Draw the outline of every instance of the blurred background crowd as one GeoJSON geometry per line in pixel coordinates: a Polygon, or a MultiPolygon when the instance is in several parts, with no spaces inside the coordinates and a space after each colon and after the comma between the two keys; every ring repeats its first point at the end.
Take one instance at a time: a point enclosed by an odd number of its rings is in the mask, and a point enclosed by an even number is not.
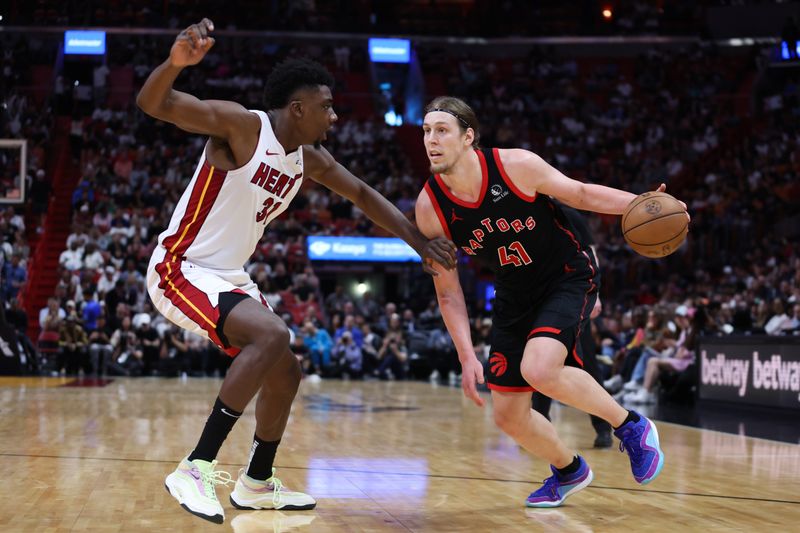
{"type": "MultiPolygon", "coordinates": [[[[695,380],[697,339],[702,335],[800,335],[800,180],[800,108],[797,72],[772,68],[776,42],[731,48],[709,38],[589,54],[553,44],[521,42],[516,48],[449,46],[432,39],[414,45],[427,99],[443,93],[462,97],[477,110],[483,146],[529,148],[569,176],[640,193],[666,183],[668,192],[687,202],[693,220],[688,240],[678,252],[657,262],[637,255],[624,245],[616,217],[586,214],[597,245],[603,279],[603,313],[593,324],[598,359],[603,363],[607,388],[630,402],[651,403],[660,395],[676,401],[690,401],[695,380]]],[[[224,374],[230,360],[210,343],[165,321],[149,302],[143,279],[150,255],[196,165],[206,140],[145,116],[134,106],[135,93],[151,70],[166,58],[175,33],[110,35],[105,59],[78,73],[62,66],[56,35],[0,32],[3,104],[0,113],[0,138],[27,138],[26,204],[1,208],[2,290],[6,326],[16,330],[18,362],[15,372],[38,374],[201,376],[224,374]],[[58,250],[39,251],[42,243],[58,250]]],[[[308,375],[322,378],[455,380],[461,368],[436,304],[431,281],[414,266],[384,271],[388,281],[379,287],[344,282],[342,274],[308,260],[305,238],[310,235],[387,236],[350,203],[308,180],[288,211],[269,227],[246,268],[268,301],[293,331],[292,346],[308,375]]],[[[372,83],[375,74],[363,42],[349,39],[301,39],[221,32],[206,60],[183,73],[176,86],[201,98],[229,99],[260,109],[262,83],[275,63],[286,57],[307,56],[324,63],[336,77],[335,107],[340,120],[326,145],[339,161],[413,218],[415,199],[428,174],[418,125],[389,126],[382,113],[395,103],[372,83]]],[[[666,35],[709,32],[704,14],[726,2],[625,2],[609,21],[584,15],[583,3],[541,2],[538,9],[523,8],[520,2],[419,3],[342,2],[267,2],[264,17],[251,16],[257,8],[220,13],[214,20],[220,30],[382,31],[394,20],[405,34],[439,35],[442,21],[463,21],[448,26],[450,35],[666,35]]],[[[200,2],[156,13],[146,3],[32,2],[17,9],[17,25],[90,25],[178,28],[215,11],[200,2]]],[[[473,343],[479,356],[489,356],[492,299],[483,291],[488,273],[462,259],[461,276],[472,319],[473,343]]],[[[12,177],[16,160],[3,150],[0,166],[12,177]]],[[[6,178],[0,183],[8,197],[20,185],[6,178]]]]}

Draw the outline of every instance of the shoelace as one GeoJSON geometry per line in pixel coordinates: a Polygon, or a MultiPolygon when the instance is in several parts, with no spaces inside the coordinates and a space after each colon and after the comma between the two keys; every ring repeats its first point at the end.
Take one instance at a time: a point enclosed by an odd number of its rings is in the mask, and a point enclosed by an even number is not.
{"type": "Polygon", "coordinates": [[[217,499],[216,494],[214,489],[215,485],[221,485],[225,486],[229,484],[233,481],[231,476],[227,471],[215,470],[215,466],[217,465],[217,461],[215,460],[211,462],[210,472],[204,472],[200,469],[201,479],[207,496],[212,497],[216,500],[217,499]]]}
{"type": "Polygon", "coordinates": [[[550,477],[543,480],[543,485],[542,489],[545,493],[549,493],[553,499],[557,500],[560,496],[558,493],[558,483],[555,475],[550,477]]]}
{"type": "Polygon", "coordinates": [[[641,462],[643,451],[639,444],[639,440],[641,437],[641,432],[637,426],[636,428],[624,431],[622,438],[620,440],[619,450],[622,452],[626,451],[633,461],[637,464],[641,462]],[[626,445],[626,441],[630,440],[633,444],[626,445]]]}
{"type": "MultiPolygon", "coordinates": [[[[273,492],[273,496],[272,501],[274,506],[277,507],[279,506],[281,499],[281,492],[284,487],[282,483],[279,479],[274,476],[276,470],[273,466],[272,471],[272,476],[263,482],[267,484],[267,485],[272,484],[273,492]]],[[[246,474],[246,469],[240,469],[239,474],[240,477],[246,474]]]]}
{"type": "Polygon", "coordinates": [[[269,485],[270,482],[273,486],[273,504],[276,508],[280,504],[281,496],[281,491],[283,487],[282,483],[279,479],[274,476],[276,470],[273,466],[272,471],[272,476],[266,480],[269,485]]]}

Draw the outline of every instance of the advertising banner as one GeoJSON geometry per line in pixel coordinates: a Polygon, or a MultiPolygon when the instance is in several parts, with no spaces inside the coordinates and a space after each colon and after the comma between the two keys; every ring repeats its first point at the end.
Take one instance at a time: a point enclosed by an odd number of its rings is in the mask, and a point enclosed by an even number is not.
{"type": "Polygon", "coordinates": [[[800,339],[789,337],[780,338],[772,337],[747,337],[743,338],[704,338],[700,340],[699,357],[700,369],[699,392],[700,399],[720,400],[745,404],[800,409],[800,339]]]}
{"type": "Polygon", "coordinates": [[[352,237],[333,237],[321,236],[319,237],[308,237],[307,242],[309,259],[316,261],[354,261],[377,262],[421,262],[419,255],[403,240],[396,238],[352,237]]]}

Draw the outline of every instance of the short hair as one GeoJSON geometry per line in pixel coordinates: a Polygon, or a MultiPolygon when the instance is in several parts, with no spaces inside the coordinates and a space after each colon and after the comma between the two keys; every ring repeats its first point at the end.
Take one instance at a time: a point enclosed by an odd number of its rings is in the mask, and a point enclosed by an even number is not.
{"type": "Polygon", "coordinates": [[[292,58],[283,61],[275,67],[266,80],[264,91],[264,103],[267,110],[279,109],[288,105],[292,96],[297,90],[305,88],[315,88],[322,85],[332,87],[334,81],[332,75],[325,67],[313,60],[302,58],[292,58]]]}
{"type": "Polygon", "coordinates": [[[425,107],[425,114],[436,111],[443,111],[452,115],[456,118],[462,133],[466,133],[467,128],[473,129],[474,133],[474,139],[472,145],[475,149],[480,148],[479,141],[480,141],[479,124],[477,117],[473,109],[465,102],[457,97],[445,96],[441,96],[436,98],[425,107]]]}

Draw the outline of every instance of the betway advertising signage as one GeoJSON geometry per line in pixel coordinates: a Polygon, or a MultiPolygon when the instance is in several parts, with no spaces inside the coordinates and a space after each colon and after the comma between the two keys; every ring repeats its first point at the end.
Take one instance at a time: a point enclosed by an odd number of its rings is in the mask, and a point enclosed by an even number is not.
{"type": "Polygon", "coordinates": [[[800,339],[789,337],[782,338],[746,337],[742,338],[705,338],[700,340],[700,376],[699,395],[700,399],[720,400],[745,404],[800,409],[800,339]]]}
{"type": "Polygon", "coordinates": [[[355,261],[378,262],[421,262],[419,255],[406,243],[402,240],[397,238],[351,237],[337,237],[320,236],[316,237],[308,237],[307,242],[309,259],[319,261],[355,261]]]}

